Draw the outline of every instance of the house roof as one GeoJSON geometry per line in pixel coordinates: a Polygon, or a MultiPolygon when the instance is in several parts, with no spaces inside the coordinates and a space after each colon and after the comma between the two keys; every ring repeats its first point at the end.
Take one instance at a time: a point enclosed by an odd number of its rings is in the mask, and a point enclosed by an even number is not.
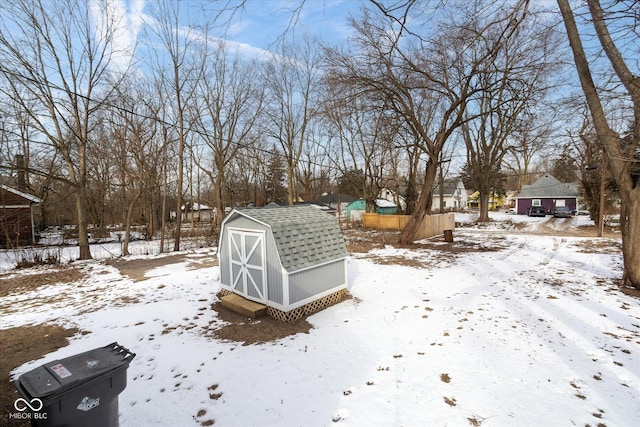
{"type": "Polygon", "coordinates": [[[378,207],[383,208],[394,208],[398,206],[394,203],[385,199],[380,199],[380,198],[375,200],[375,203],[378,207]]]}
{"type": "Polygon", "coordinates": [[[578,185],[573,183],[562,183],[554,177],[549,174],[545,174],[545,175],[532,184],[530,185],[523,185],[521,190],[516,198],[574,198],[578,196],[579,191],[578,185]]]}
{"type": "MultiPolygon", "coordinates": [[[[458,185],[460,179],[444,179],[443,186],[444,190],[443,195],[448,196],[454,195],[458,185]]],[[[433,195],[440,195],[440,187],[439,183],[436,183],[433,188],[433,195]]]]}
{"type": "Polygon", "coordinates": [[[230,213],[230,218],[237,213],[270,227],[272,232],[279,255],[284,268],[290,272],[310,267],[322,263],[346,257],[348,253],[336,218],[328,215],[322,210],[309,206],[287,206],[283,207],[242,208],[235,209],[230,213]]]}
{"type": "MultiPolygon", "coordinates": [[[[394,203],[385,199],[378,198],[375,201],[376,206],[380,208],[393,208],[398,206],[394,203]]],[[[359,199],[355,200],[348,205],[348,209],[349,208],[357,202],[365,202],[365,200],[361,198],[362,199],[359,199]]]]}
{"type": "MultiPolygon", "coordinates": [[[[191,212],[192,211],[196,211],[213,210],[210,206],[196,202],[194,202],[190,207],[191,212]]],[[[182,205],[181,208],[182,211],[189,209],[189,205],[182,205]]]]}
{"type": "Polygon", "coordinates": [[[13,194],[14,195],[22,198],[32,203],[41,203],[42,201],[41,199],[37,197],[23,192],[13,188],[7,186],[3,184],[0,187],[3,190],[13,194]]]}
{"type": "Polygon", "coordinates": [[[312,202],[318,204],[341,203],[349,203],[357,199],[356,197],[346,194],[340,193],[333,193],[329,194],[324,194],[319,198],[312,202]]]}

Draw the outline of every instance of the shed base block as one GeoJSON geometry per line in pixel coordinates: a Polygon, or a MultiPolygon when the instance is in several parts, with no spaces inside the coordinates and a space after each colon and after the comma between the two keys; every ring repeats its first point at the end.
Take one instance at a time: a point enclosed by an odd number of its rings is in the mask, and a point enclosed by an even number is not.
{"type": "Polygon", "coordinates": [[[257,318],[265,316],[267,313],[267,308],[265,305],[246,299],[239,295],[234,293],[230,293],[222,297],[221,300],[222,305],[240,314],[253,318],[257,318]]]}

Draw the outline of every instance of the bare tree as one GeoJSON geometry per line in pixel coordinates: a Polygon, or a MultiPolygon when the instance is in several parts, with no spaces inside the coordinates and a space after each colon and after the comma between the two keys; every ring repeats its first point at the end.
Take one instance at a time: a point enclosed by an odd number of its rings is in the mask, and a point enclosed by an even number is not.
{"type": "Polygon", "coordinates": [[[63,160],[66,166],[66,175],[57,177],[73,185],[76,204],[79,240],[79,256],[82,260],[91,258],[87,227],[87,169],[88,145],[95,123],[92,119],[102,107],[123,74],[112,66],[114,58],[123,58],[123,52],[117,52],[113,43],[114,31],[119,23],[110,14],[109,7],[99,10],[100,19],[98,24],[96,10],[89,2],[76,0],[63,0],[52,2],[37,0],[17,0],[10,2],[4,2],[1,7],[2,25],[0,29],[0,70],[9,84],[1,89],[3,94],[22,107],[22,112],[30,117],[32,126],[43,135],[43,143],[48,144],[63,160]],[[35,102],[39,108],[33,108],[35,102]]]}
{"type": "MultiPolygon", "coordinates": [[[[480,213],[477,221],[484,222],[489,220],[488,212],[490,195],[502,186],[500,169],[507,154],[515,149],[514,138],[522,116],[543,100],[548,89],[547,81],[559,62],[554,58],[558,41],[550,27],[536,23],[536,14],[529,14],[526,19],[503,45],[502,49],[495,54],[483,73],[478,75],[478,84],[482,89],[469,100],[465,114],[465,123],[460,127],[467,151],[467,172],[480,194],[480,213]]],[[[468,27],[467,31],[474,34],[478,31],[476,27],[468,27]]],[[[496,36],[488,32],[486,37],[492,40],[496,36]]]]}
{"type": "Polygon", "coordinates": [[[369,99],[362,97],[354,97],[352,92],[335,97],[336,91],[331,91],[332,99],[326,101],[325,114],[328,122],[332,129],[337,143],[332,148],[332,154],[333,164],[340,172],[344,176],[362,171],[362,180],[354,180],[353,184],[360,184],[360,188],[353,189],[366,200],[366,210],[373,213],[375,209],[375,201],[379,194],[392,150],[392,136],[383,109],[375,108],[375,104],[369,99]]]}
{"type": "Polygon", "coordinates": [[[184,181],[185,153],[187,143],[193,124],[193,117],[189,114],[189,110],[192,106],[196,89],[196,83],[201,77],[202,65],[192,62],[199,57],[190,55],[192,47],[201,42],[201,34],[193,23],[183,22],[184,16],[192,16],[181,10],[182,3],[178,0],[160,0],[152,4],[151,13],[154,21],[150,23],[153,32],[159,38],[164,50],[157,52],[154,61],[154,72],[159,83],[170,96],[165,97],[170,107],[170,116],[166,118],[174,123],[177,139],[176,155],[177,159],[176,205],[176,226],[174,244],[174,251],[180,250],[184,181]]]}
{"type": "Polygon", "coordinates": [[[230,200],[227,192],[228,186],[229,164],[240,150],[253,145],[257,139],[256,124],[262,112],[264,91],[255,71],[257,67],[254,62],[243,59],[238,52],[230,52],[223,41],[209,43],[202,62],[204,69],[198,84],[198,98],[199,109],[195,119],[199,138],[203,143],[204,157],[194,156],[198,166],[210,179],[213,184],[215,206],[217,211],[213,226],[214,234],[219,235],[221,223],[230,200]]]}
{"type": "Polygon", "coordinates": [[[632,119],[628,129],[615,129],[612,114],[606,110],[603,101],[605,94],[605,88],[598,88],[593,80],[592,69],[597,58],[591,58],[591,64],[585,52],[572,9],[567,0],[558,0],[579,78],[598,137],[604,148],[609,168],[618,187],[622,205],[620,217],[624,263],[623,284],[640,289],[640,80],[637,69],[633,72],[629,66],[638,56],[639,36],[637,30],[637,1],[621,1],[611,6],[610,10],[604,11],[598,0],[587,0],[589,16],[600,44],[611,68],[611,75],[619,81],[618,95],[628,104],[632,119]],[[633,59],[626,60],[621,49],[625,42],[633,59]],[[612,29],[616,29],[617,41],[612,38],[612,29]]]}
{"type": "Polygon", "coordinates": [[[533,168],[535,159],[547,152],[553,147],[552,140],[555,130],[555,122],[559,120],[558,116],[552,108],[546,105],[545,112],[538,108],[531,111],[523,111],[517,119],[511,137],[511,143],[507,146],[509,150],[502,165],[509,171],[511,176],[515,177],[515,187],[519,190],[524,185],[530,185],[533,181],[533,168]]]}
{"type": "Polygon", "coordinates": [[[491,19],[482,19],[468,15],[459,23],[446,23],[436,28],[432,35],[420,35],[421,10],[413,10],[425,6],[417,2],[409,1],[387,8],[375,1],[379,11],[378,18],[367,12],[360,22],[352,21],[357,34],[358,50],[346,53],[330,52],[329,61],[337,84],[354,86],[364,93],[376,93],[380,102],[386,104],[405,123],[421,153],[428,156],[421,193],[412,216],[401,235],[399,243],[406,244],[413,241],[418,229],[430,207],[432,192],[441,152],[449,138],[464,121],[464,113],[472,96],[480,90],[477,77],[484,72],[519,26],[528,10],[528,1],[524,0],[513,5],[501,4],[482,12],[490,16],[501,7],[509,11],[491,19]],[[486,22],[473,33],[467,31],[470,21],[486,22]]]}
{"type": "Polygon", "coordinates": [[[264,72],[264,77],[267,87],[267,102],[265,106],[266,123],[265,127],[267,136],[276,143],[283,152],[287,176],[288,202],[291,206],[296,200],[296,184],[294,180],[298,164],[308,136],[307,131],[311,122],[317,114],[314,103],[319,89],[319,73],[320,57],[316,43],[305,36],[299,45],[284,45],[278,55],[274,55],[266,66],[264,72]]]}
{"type": "Polygon", "coordinates": [[[259,139],[251,146],[239,151],[232,161],[229,166],[230,178],[228,182],[227,194],[229,195],[231,206],[245,206],[249,205],[262,206],[265,200],[260,184],[264,161],[263,157],[267,150],[263,139],[259,139]]]}
{"type": "Polygon", "coordinates": [[[322,192],[330,192],[330,158],[327,148],[327,141],[330,137],[325,133],[326,129],[319,121],[316,121],[302,150],[301,157],[296,174],[296,180],[301,188],[300,196],[306,201],[313,200],[321,196],[322,192]]]}
{"type": "Polygon", "coordinates": [[[604,187],[608,194],[617,193],[615,182],[610,179],[604,156],[602,145],[593,127],[586,104],[583,111],[583,121],[578,131],[568,131],[568,141],[562,148],[562,153],[559,160],[561,164],[568,164],[570,172],[576,174],[577,178],[582,185],[583,199],[589,210],[590,218],[596,221],[600,237],[602,234],[602,226],[599,222],[605,212],[600,210],[605,208],[607,199],[601,191],[604,187]]]}
{"type": "Polygon", "coordinates": [[[88,215],[95,227],[100,228],[106,226],[108,216],[111,224],[123,218],[113,218],[117,208],[110,203],[108,199],[112,192],[113,177],[114,169],[114,157],[113,146],[111,143],[110,126],[105,118],[108,113],[101,113],[97,122],[95,130],[89,141],[88,147],[91,154],[87,159],[87,205],[88,215]]]}
{"type": "Polygon", "coordinates": [[[140,209],[140,200],[145,193],[150,190],[147,186],[151,180],[149,179],[160,150],[157,135],[160,126],[156,119],[159,108],[157,104],[149,101],[150,95],[145,89],[131,84],[127,84],[120,87],[118,99],[118,108],[113,111],[110,120],[110,137],[112,141],[112,155],[118,162],[118,168],[123,172],[120,184],[126,191],[123,208],[126,213],[125,218],[125,232],[122,249],[122,255],[129,255],[128,247],[130,242],[134,211],[143,212],[144,208],[140,209]]]}

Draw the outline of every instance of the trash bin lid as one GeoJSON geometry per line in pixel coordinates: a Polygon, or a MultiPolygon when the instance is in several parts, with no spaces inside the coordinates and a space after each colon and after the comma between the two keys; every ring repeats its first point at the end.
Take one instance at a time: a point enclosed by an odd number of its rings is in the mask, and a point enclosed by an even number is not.
{"type": "Polygon", "coordinates": [[[107,346],[95,349],[60,360],[56,360],[45,364],[20,376],[17,382],[33,397],[43,398],[63,392],[117,369],[128,365],[136,355],[115,342],[107,346]]]}

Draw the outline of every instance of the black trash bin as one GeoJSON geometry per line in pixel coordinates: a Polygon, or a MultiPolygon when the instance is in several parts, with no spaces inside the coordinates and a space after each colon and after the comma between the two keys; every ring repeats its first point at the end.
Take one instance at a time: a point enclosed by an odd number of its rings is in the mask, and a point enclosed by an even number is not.
{"type": "Polygon", "coordinates": [[[22,397],[21,406],[16,403],[16,407],[29,412],[32,427],[55,427],[59,426],[76,427],[115,427],[119,426],[118,411],[118,396],[126,387],[126,377],[128,365],[136,355],[116,342],[106,346],[75,355],[65,359],[52,361],[22,375],[15,382],[15,386],[22,397]]]}

